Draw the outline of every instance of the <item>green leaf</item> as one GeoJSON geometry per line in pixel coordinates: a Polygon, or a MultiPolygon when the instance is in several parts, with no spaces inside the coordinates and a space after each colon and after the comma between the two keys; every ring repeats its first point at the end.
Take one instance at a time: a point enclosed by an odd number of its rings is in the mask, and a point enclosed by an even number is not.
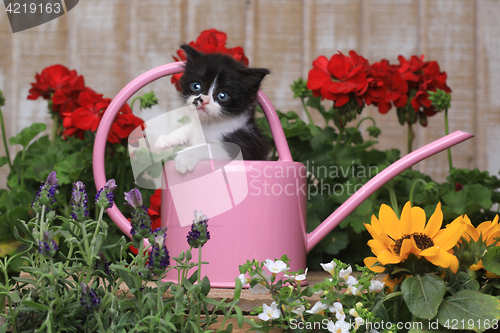
{"type": "Polygon", "coordinates": [[[210,291],[211,288],[209,278],[206,276],[202,279],[201,284],[201,293],[206,296],[210,291]]]}
{"type": "Polygon", "coordinates": [[[481,209],[489,209],[493,203],[491,200],[493,190],[479,184],[475,184],[471,185],[466,185],[458,192],[454,191],[446,193],[442,198],[446,206],[443,206],[444,219],[450,219],[463,214],[467,214],[469,215],[481,209]]]}
{"type": "Polygon", "coordinates": [[[58,179],[60,185],[71,184],[78,181],[80,175],[87,167],[90,163],[89,156],[80,152],[76,152],[66,157],[62,160],[54,165],[53,169],[57,174],[58,179]]]}
{"type": "Polygon", "coordinates": [[[14,303],[18,303],[22,301],[21,300],[18,294],[16,293],[18,292],[11,292],[9,293],[9,297],[14,303]]]}
{"type": "Polygon", "coordinates": [[[238,300],[240,297],[242,289],[242,284],[241,280],[237,277],[236,279],[235,277],[235,287],[234,300],[238,300]]]}
{"type": "Polygon", "coordinates": [[[20,144],[25,148],[27,147],[29,143],[33,140],[35,136],[42,132],[46,130],[47,126],[46,124],[40,123],[34,123],[29,127],[27,127],[21,130],[22,131],[15,136],[10,138],[9,141],[10,145],[13,145],[20,144]]]}
{"type": "Polygon", "coordinates": [[[492,247],[488,249],[482,260],[484,268],[489,271],[498,275],[500,275],[500,246],[495,246],[497,247],[492,247]]]}
{"type": "Polygon", "coordinates": [[[28,300],[23,300],[23,305],[27,306],[27,307],[42,311],[47,311],[51,308],[49,306],[32,301],[28,300]]]}
{"type": "Polygon", "coordinates": [[[403,283],[401,290],[405,302],[412,314],[424,319],[430,319],[435,316],[446,292],[446,287],[443,279],[438,276],[432,275],[418,275],[407,278],[403,283]]]}
{"type": "Polygon", "coordinates": [[[336,255],[342,250],[346,248],[349,242],[349,236],[347,232],[340,230],[336,229],[329,234],[317,245],[320,245],[323,251],[327,253],[332,255],[336,255]]]}
{"type": "Polygon", "coordinates": [[[242,328],[243,324],[243,314],[241,308],[237,306],[234,307],[234,308],[236,312],[238,327],[241,328],[242,328]]]}
{"type": "Polygon", "coordinates": [[[466,329],[480,332],[484,331],[486,322],[492,325],[492,321],[500,319],[500,300],[493,296],[484,294],[470,290],[463,290],[453,295],[445,298],[440,307],[436,318],[442,326],[447,322],[449,323],[453,321],[458,323],[458,327],[453,329],[466,329]]]}
{"type": "Polygon", "coordinates": [[[0,159],[0,167],[8,163],[8,158],[5,156],[1,156],[0,159]]]}

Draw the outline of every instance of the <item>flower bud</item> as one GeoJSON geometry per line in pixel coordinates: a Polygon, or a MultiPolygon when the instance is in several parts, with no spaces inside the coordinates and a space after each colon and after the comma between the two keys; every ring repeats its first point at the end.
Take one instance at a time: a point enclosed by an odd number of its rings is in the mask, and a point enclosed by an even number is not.
{"type": "Polygon", "coordinates": [[[39,241],[39,253],[43,255],[44,257],[48,258],[52,258],[58,250],[58,246],[54,239],[52,237],[48,230],[43,235],[42,241],[39,241]]]}
{"type": "Polygon", "coordinates": [[[77,183],[73,183],[72,197],[70,203],[72,207],[72,212],[71,217],[76,221],[80,222],[84,221],[89,214],[88,207],[88,196],[85,190],[85,185],[80,181],[75,182],[77,183]]]}
{"type": "Polygon", "coordinates": [[[36,194],[35,199],[32,203],[32,208],[38,213],[40,213],[43,206],[45,206],[47,210],[55,201],[54,197],[57,190],[58,184],[58,180],[56,176],[56,171],[51,171],[45,182],[42,183],[37,193],[36,194]]]}
{"type": "Polygon", "coordinates": [[[210,238],[210,234],[208,230],[207,221],[208,223],[208,217],[204,215],[200,212],[195,211],[195,219],[187,236],[187,240],[188,244],[194,248],[198,248],[203,246],[210,238]]]}
{"type": "Polygon", "coordinates": [[[116,183],[114,179],[111,179],[105,184],[103,188],[100,189],[97,193],[95,197],[96,206],[106,208],[104,209],[110,208],[113,206],[114,198],[114,194],[112,193],[116,188],[117,187],[116,183]]]}

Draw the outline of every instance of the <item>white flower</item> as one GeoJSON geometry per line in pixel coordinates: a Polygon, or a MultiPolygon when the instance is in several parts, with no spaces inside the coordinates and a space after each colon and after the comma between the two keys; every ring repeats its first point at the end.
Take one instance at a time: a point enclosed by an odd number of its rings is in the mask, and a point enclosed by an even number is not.
{"type": "Polygon", "coordinates": [[[359,309],[362,308],[363,304],[361,302],[357,302],[355,305],[355,307],[359,309]]]}
{"type": "Polygon", "coordinates": [[[348,276],[346,280],[346,283],[348,286],[346,290],[346,294],[349,294],[356,295],[358,291],[358,288],[354,286],[357,285],[358,282],[356,278],[352,276],[348,276]]]}
{"type": "Polygon", "coordinates": [[[195,222],[198,223],[202,221],[204,221],[208,219],[208,217],[201,212],[203,211],[199,211],[195,210],[194,213],[195,218],[195,222]]]}
{"type": "Polygon", "coordinates": [[[317,313],[324,314],[324,310],[328,308],[328,306],[327,305],[322,303],[321,301],[317,301],[313,307],[309,310],[306,310],[306,313],[317,314],[317,313]]]}
{"type": "Polygon", "coordinates": [[[378,280],[372,280],[370,285],[369,287],[369,291],[372,292],[379,292],[384,289],[385,282],[382,282],[378,280]]]}
{"type": "Polygon", "coordinates": [[[305,311],[305,306],[303,305],[299,305],[301,306],[295,306],[293,310],[290,312],[292,312],[300,316],[302,316],[304,311],[305,311]]]}
{"type": "Polygon", "coordinates": [[[347,280],[347,277],[352,273],[352,269],[350,265],[347,269],[341,269],[339,273],[339,277],[347,280]]]}
{"type": "Polygon", "coordinates": [[[265,260],[264,265],[268,270],[270,272],[274,274],[280,273],[288,270],[288,268],[286,264],[281,260],[278,260],[274,261],[270,259],[266,259],[268,260],[265,260]]]}
{"type": "Polygon", "coordinates": [[[338,321],[343,321],[345,320],[345,313],[344,313],[342,304],[339,302],[334,302],[332,306],[329,307],[330,312],[334,313],[338,321]]]}
{"type": "Polygon", "coordinates": [[[353,276],[348,276],[346,280],[346,284],[349,285],[356,285],[358,283],[357,279],[353,276]]]}
{"type": "MultiPolygon", "coordinates": [[[[257,294],[261,293],[265,294],[268,293],[269,289],[266,286],[265,282],[261,282],[252,287],[250,287],[249,290],[252,294],[257,294]]],[[[271,281],[271,275],[265,275],[264,277],[268,282],[271,281]]],[[[255,276],[251,277],[253,278],[257,277],[255,276]]]]}
{"type": "Polygon", "coordinates": [[[355,320],[355,329],[358,329],[360,326],[364,324],[364,320],[360,317],[356,317],[355,320]]]}
{"type": "Polygon", "coordinates": [[[350,315],[356,318],[360,316],[359,315],[355,309],[350,309],[349,312],[350,315]]]}
{"type": "Polygon", "coordinates": [[[302,274],[293,275],[289,275],[285,274],[284,277],[290,278],[294,278],[297,282],[300,282],[306,279],[306,275],[307,275],[308,268],[306,268],[305,272],[302,274]]]}
{"type": "Polygon", "coordinates": [[[343,321],[344,320],[340,320],[335,323],[332,322],[334,321],[329,321],[327,325],[327,328],[329,332],[336,333],[349,333],[350,324],[343,321]]]}
{"type": "Polygon", "coordinates": [[[336,264],[333,260],[329,263],[325,263],[327,264],[320,263],[320,264],[324,270],[328,272],[333,276],[335,271],[336,265],[336,264]]]}
{"type": "Polygon", "coordinates": [[[357,287],[349,285],[347,289],[346,290],[346,294],[351,295],[355,295],[353,296],[357,295],[357,294],[359,290],[357,287]]]}
{"type": "Polygon", "coordinates": [[[263,307],[263,313],[258,314],[258,318],[264,321],[272,320],[273,319],[277,319],[281,316],[281,312],[280,311],[277,307],[277,305],[274,301],[270,306],[267,306],[264,302],[263,307]]]}
{"type": "Polygon", "coordinates": [[[244,275],[246,274],[240,274],[239,277],[238,277],[242,284],[242,286],[244,286],[249,282],[246,276],[244,275]]]}

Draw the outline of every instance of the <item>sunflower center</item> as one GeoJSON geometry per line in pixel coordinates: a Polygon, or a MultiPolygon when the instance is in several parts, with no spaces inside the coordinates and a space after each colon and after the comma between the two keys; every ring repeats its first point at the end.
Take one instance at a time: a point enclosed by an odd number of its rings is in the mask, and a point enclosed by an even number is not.
{"type": "Polygon", "coordinates": [[[400,254],[402,244],[405,239],[410,239],[411,237],[411,235],[405,234],[407,235],[403,235],[403,237],[399,239],[395,240],[394,250],[395,254],[399,256],[400,254]]]}
{"type": "Polygon", "coordinates": [[[434,244],[431,238],[428,236],[424,234],[420,233],[414,233],[412,235],[416,245],[420,250],[424,250],[433,246],[434,246],[434,244]]]}

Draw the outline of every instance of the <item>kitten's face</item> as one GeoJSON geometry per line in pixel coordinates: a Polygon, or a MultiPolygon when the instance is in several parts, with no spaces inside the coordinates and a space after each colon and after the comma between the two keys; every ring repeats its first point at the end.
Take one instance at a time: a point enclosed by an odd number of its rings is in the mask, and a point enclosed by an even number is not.
{"type": "Polygon", "coordinates": [[[180,80],[181,94],[187,104],[196,106],[200,119],[214,120],[237,116],[247,112],[253,112],[259,87],[262,80],[269,71],[265,69],[256,69],[248,68],[228,56],[217,54],[203,54],[184,44],[182,48],[186,51],[187,59],[184,73],[180,80]]]}

